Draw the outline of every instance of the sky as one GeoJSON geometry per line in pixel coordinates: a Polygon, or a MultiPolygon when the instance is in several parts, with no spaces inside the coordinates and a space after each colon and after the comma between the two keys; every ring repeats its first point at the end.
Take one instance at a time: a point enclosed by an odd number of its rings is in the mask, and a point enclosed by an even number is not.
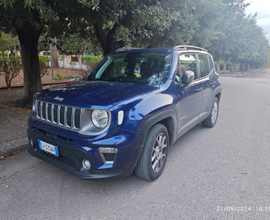
{"type": "Polygon", "coordinates": [[[257,24],[264,29],[265,32],[267,32],[266,35],[267,38],[270,43],[270,1],[268,0],[246,0],[245,2],[251,4],[247,7],[246,12],[248,14],[255,14],[257,11],[257,24]]]}

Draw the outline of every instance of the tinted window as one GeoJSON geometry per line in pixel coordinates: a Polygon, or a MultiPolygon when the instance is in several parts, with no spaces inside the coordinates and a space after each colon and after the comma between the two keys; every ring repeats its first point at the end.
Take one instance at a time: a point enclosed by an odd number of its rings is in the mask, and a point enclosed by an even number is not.
{"type": "Polygon", "coordinates": [[[193,71],[195,75],[195,79],[197,79],[197,69],[196,56],[193,54],[184,54],[179,56],[180,64],[180,75],[182,79],[182,77],[183,73],[188,70],[189,70],[193,71]]]}
{"type": "Polygon", "coordinates": [[[120,58],[112,61],[104,71],[102,75],[98,78],[100,79],[113,78],[121,76],[124,76],[127,65],[127,62],[124,62],[124,58],[120,58]]]}
{"type": "Polygon", "coordinates": [[[139,52],[132,52],[128,53],[122,53],[110,55],[105,58],[94,70],[90,75],[89,80],[94,78],[95,80],[112,81],[127,82],[139,84],[158,85],[165,83],[169,77],[171,67],[172,57],[172,53],[153,53],[149,52],[145,53],[139,52]]]}
{"type": "Polygon", "coordinates": [[[201,77],[207,76],[210,72],[209,70],[209,66],[208,59],[206,55],[198,55],[199,60],[201,77]]]}

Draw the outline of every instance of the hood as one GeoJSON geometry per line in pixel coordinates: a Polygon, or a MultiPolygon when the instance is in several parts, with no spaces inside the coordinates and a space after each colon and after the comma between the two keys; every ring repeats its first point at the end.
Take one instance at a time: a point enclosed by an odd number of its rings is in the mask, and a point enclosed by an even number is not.
{"type": "Polygon", "coordinates": [[[46,89],[42,91],[37,94],[37,98],[45,101],[63,104],[83,107],[92,108],[108,109],[117,104],[123,101],[133,98],[137,96],[157,90],[160,86],[142,85],[136,85],[132,84],[115,82],[95,81],[86,81],[82,80],[74,83],[63,84],[58,86],[46,89]]]}

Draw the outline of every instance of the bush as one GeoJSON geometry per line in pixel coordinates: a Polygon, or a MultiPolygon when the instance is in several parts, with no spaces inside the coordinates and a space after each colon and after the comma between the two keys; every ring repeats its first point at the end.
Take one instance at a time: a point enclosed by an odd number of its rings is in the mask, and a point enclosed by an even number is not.
{"type": "Polygon", "coordinates": [[[83,56],[85,57],[82,57],[82,61],[84,64],[89,63],[98,63],[99,62],[104,58],[100,57],[87,56],[83,56]]]}
{"type": "Polygon", "coordinates": [[[103,58],[101,57],[85,56],[83,57],[82,58],[82,62],[87,66],[87,70],[83,70],[79,72],[79,75],[83,77],[84,79],[87,76],[103,58]]]}
{"type": "Polygon", "coordinates": [[[18,75],[19,75],[20,71],[22,68],[22,61],[21,57],[15,57],[11,56],[11,57],[4,58],[0,58],[0,71],[4,73],[5,77],[5,80],[7,87],[11,87],[11,83],[14,78],[18,75]]]}
{"type": "Polygon", "coordinates": [[[59,82],[64,80],[64,77],[60,74],[56,74],[54,78],[54,82],[55,81],[59,82]]]}
{"type": "Polygon", "coordinates": [[[48,75],[49,75],[49,72],[47,71],[50,67],[49,64],[51,60],[50,58],[42,56],[40,56],[39,59],[40,75],[42,78],[45,74],[48,75]]]}

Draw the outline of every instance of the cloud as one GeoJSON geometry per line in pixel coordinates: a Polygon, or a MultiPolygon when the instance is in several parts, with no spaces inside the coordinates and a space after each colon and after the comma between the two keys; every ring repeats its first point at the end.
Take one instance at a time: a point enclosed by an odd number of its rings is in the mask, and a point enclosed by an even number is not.
{"type": "Polygon", "coordinates": [[[250,6],[248,6],[246,10],[246,14],[253,14],[257,13],[257,24],[261,27],[262,27],[265,32],[267,32],[266,36],[269,42],[270,40],[270,12],[269,14],[270,9],[270,5],[267,1],[263,0],[252,0],[254,1],[247,0],[246,3],[251,3],[250,6]]]}
{"type": "Polygon", "coordinates": [[[263,19],[258,19],[257,22],[258,25],[261,26],[266,26],[270,25],[270,19],[268,18],[269,19],[265,18],[261,18],[263,19]]]}

